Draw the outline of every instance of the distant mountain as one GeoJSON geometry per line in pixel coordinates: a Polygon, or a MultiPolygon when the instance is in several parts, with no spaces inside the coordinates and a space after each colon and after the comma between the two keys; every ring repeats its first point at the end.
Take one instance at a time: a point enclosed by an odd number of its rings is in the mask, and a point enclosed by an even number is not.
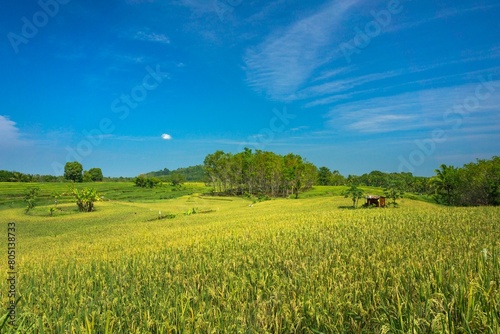
{"type": "Polygon", "coordinates": [[[192,166],[183,168],[179,168],[175,170],[170,170],[166,168],[162,170],[150,172],[145,174],[146,176],[157,177],[168,176],[174,174],[179,174],[183,175],[186,181],[197,182],[202,182],[205,178],[205,174],[204,169],[202,165],[192,166]]]}

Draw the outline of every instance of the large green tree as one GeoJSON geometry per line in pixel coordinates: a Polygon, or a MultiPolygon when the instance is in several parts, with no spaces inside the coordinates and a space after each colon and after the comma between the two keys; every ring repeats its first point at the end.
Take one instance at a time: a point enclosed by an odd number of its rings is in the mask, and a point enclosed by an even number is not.
{"type": "Polygon", "coordinates": [[[64,171],[64,178],[71,181],[76,182],[82,182],[83,180],[83,168],[82,166],[79,162],[76,161],[72,162],[68,162],[65,164],[64,171]]]}
{"type": "Polygon", "coordinates": [[[101,168],[92,168],[88,170],[88,171],[91,177],[91,180],[95,182],[99,182],[103,181],[103,174],[101,168]]]}
{"type": "Polygon", "coordinates": [[[318,184],[326,186],[331,184],[332,177],[332,173],[329,168],[328,168],[324,166],[322,167],[320,167],[318,171],[318,184]]]}

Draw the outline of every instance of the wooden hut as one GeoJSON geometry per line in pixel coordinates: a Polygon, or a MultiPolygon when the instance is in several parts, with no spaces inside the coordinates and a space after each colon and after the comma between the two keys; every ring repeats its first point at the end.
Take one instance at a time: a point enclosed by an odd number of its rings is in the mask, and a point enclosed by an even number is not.
{"type": "Polygon", "coordinates": [[[365,205],[367,206],[371,206],[374,205],[377,207],[385,207],[386,203],[385,202],[386,197],[377,195],[367,195],[366,197],[366,201],[365,205]]]}

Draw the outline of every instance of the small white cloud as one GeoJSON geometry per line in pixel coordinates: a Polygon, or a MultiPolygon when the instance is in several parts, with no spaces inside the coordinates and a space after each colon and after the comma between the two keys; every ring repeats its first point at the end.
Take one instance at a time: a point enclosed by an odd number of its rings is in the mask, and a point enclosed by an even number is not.
{"type": "Polygon", "coordinates": [[[17,127],[15,122],[11,121],[8,117],[0,115],[0,134],[1,132],[0,141],[0,146],[7,146],[15,144],[20,142],[19,135],[20,137],[19,130],[17,127]]]}
{"type": "Polygon", "coordinates": [[[135,34],[135,39],[140,40],[152,42],[156,42],[164,44],[170,44],[170,40],[167,36],[163,34],[151,33],[143,31],[140,31],[135,34]]]}
{"type": "Polygon", "coordinates": [[[168,134],[162,134],[161,137],[162,139],[167,140],[171,140],[172,138],[172,136],[168,134]]]}

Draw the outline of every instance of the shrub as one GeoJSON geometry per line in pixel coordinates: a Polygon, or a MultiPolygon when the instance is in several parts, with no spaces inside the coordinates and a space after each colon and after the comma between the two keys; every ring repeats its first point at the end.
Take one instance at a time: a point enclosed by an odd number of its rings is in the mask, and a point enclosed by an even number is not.
{"type": "Polygon", "coordinates": [[[140,176],[136,177],[134,181],[136,185],[137,186],[145,188],[152,188],[159,185],[161,182],[161,180],[155,177],[152,177],[150,178],[143,175],[138,175],[140,176]]]}
{"type": "Polygon", "coordinates": [[[28,188],[25,194],[24,201],[26,202],[27,206],[25,212],[27,213],[36,206],[36,196],[37,198],[39,192],[39,188],[37,187],[32,187],[28,188]]]}
{"type": "Polygon", "coordinates": [[[80,190],[75,187],[71,192],[74,197],[75,197],[77,206],[78,206],[80,212],[90,212],[94,210],[94,202],[102,200],[101,198],[95,189],[91,188],[85,188],[80,190]]]}

